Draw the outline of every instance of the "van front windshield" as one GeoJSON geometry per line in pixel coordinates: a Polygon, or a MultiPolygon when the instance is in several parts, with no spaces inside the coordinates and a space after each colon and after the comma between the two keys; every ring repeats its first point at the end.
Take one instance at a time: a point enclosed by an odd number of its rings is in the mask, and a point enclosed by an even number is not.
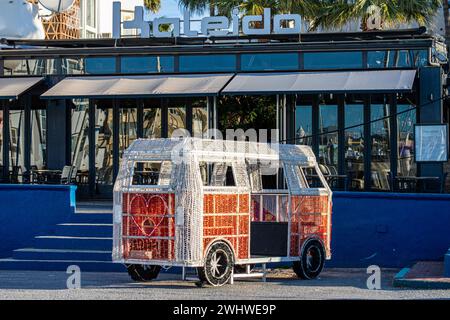
{"type": "Polygon", "coordinates": [[[132,184],[136,186],[166,186],[166,187],[170,185],[172,169],[172,163],[169,161],[165,161],[163,162],[135,162],[134,167],[132,184]]]}

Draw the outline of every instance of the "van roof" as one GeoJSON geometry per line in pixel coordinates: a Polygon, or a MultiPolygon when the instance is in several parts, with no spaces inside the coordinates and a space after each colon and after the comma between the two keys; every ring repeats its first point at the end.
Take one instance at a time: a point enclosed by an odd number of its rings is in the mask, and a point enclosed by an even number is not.
{"type": "Polygon", "coordinates": [[[217,140],[194,138],[171,138],[167,139],[139,139],[134,141],[124,154],[125,159],[145,161],[166,161],[194,156],[200,161],[214,162],[221,161],[231,162],[239,160],[260,160],[273,161],[294,162],[302,166],[314,166],[316,162],[316,158],[311,148],[307,146],[272,143],[262,143],[238,141],[226,140],[217,140]]]}

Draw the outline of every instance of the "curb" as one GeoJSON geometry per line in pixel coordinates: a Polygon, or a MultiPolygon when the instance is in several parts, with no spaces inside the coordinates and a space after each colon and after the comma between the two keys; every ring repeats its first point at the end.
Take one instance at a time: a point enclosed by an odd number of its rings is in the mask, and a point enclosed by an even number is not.
{"type": "Polygon", "coordinates": [[[393,282],[393,286],[397,288],[425,289],[439,290],[446,289],[450,289],[450,282],[439,281],[439,279],[434,280],[420,279],[405,279],[411,268],[404,268],[395,276],[393,282]]]}

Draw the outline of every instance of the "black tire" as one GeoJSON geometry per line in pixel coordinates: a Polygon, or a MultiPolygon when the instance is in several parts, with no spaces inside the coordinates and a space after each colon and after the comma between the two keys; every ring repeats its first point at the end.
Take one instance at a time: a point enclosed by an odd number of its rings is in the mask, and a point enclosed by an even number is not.
{"type": "Polygon", "coordinates": [[[209,249],[205,257],[205,266],[197,269],[199,278],[201,282],[207,283],[213,286],[218,287],[222,286],[229,282],[231,277],[234,266],[234,256],[232,251],[230,247],[224,242],[215,242],[209,249]]]}
{"type": "Polygon", "coordinates": [[[127,269],[128,273],[132,279],[133,280],[137,282],[148,282],[153,280],[157,278],[161,269],[161,266],[143,265],[127,265],[127,269]]]}
{"type": "Polygon", "coordinates": [[[316,240],[309,240],[306,244],[301,254],[300,261],[295,261],[293,265],[293,269],[299,278],[306,280],[312,280],[317,278],[323,270],[325,262],[325,251],[324,247],[320,241],[316,240]]]}

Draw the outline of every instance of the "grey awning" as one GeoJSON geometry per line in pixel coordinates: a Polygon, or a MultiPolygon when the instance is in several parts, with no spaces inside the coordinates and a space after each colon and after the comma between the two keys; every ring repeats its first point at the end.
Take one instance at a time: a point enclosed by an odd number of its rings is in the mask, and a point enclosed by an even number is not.
{"type": "Polygon", "coordinates": [[[411,91],[415,80],[416,70],[382,70],[378,71],[312,72],[276,73],[266,73],[238,74],[227,86],[222,92],[222,94],[229,95],[254,94],[300,93],[361,93],[378,92],[376,93],[411,91]]]}
{"type": "Polygon", "coordinates": [[[204,96],[217,95],[232,78],[234,74],[208,74],[206,75],[160,75],[138,76],[109,76],[71,77],[63,80],[42,95],[42,98],[53,99],[87,98],[138,97],[145,97],[156,96],[160,97],[189,96],[204,96]]]}
{"type": "Polygon", "coordinates": [[[20,95],[24,94],[26,92],[42,81],[44,79],[41,77],[29,77],[25,78],[21,77],[15,78],[0,78],[0,99],[18,99],[20,95]]]}

